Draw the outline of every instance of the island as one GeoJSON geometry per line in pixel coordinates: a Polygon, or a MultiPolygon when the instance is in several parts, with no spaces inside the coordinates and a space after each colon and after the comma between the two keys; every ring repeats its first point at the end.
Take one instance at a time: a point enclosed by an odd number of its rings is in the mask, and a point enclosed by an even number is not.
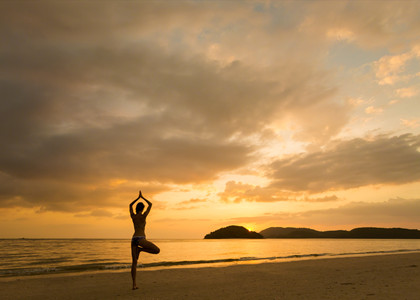
{"type": "Polygon", "coordinates": [[[205,235],[204,239],[229,239],[233,238],[252,239],[260,239],[264,238],[262,235],[256,232],[247,230],[247,229],[241,226],[231,225],[232,226],[224,227],[212,232],[209,234],[205,235]]]}
{"type": "Polygon", "coordinates": [[[320,231],[309,228],[281,227],[272,227],[265,229],[258,233],[253,231],[249,231],[243,226],[232,225],[230,226],[221,228],[206,235],[205,235],[204,239],[231,239],[238,238],[251,239],[274,238],[283,238],[287,239],[294,238],[322,238],[355,239],[420,239],[420,230],[415,229],[395,228],[387,228],[365,227],[355,228],[349,231],[345,230],[320,231]]]}
{"type": "Polygon", "coordinates": [[[349,231],[345,230],[325,231],[318,231],[310,228],[276,227],[272,227],[259,232],[265,238],[354,238],[377,239],[420,239],[420,231],[416,229],[394,228],[386,228],[366,227],[356,228],[349,231]]]}

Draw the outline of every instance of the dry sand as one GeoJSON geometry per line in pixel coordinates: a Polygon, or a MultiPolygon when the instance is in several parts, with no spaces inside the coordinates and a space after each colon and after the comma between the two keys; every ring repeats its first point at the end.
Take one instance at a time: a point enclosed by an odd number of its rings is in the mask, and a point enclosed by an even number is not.
{"type": "Polygon", "coordinates": [[[131,280],[129,272],[64,275],[52,276],[0,279],[0,299],[163,299],[330,299],[420,299],[420,253],[411,253],[344,258],[336,258],[295,261],[291,262],[269,263],[220,267],[138,271],[138,283],[140,290],[130,290],[131,280]]]}

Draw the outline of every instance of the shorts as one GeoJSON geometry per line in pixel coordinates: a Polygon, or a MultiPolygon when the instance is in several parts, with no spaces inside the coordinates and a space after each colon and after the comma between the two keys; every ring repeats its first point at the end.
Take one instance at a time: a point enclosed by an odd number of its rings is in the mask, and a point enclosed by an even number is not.
{"type": "Polygon", "coordinates": [[[131,242],[131,246],[135,246],[135,247],[139,246],[140,241],[146,238],[145,236],[133,236],[131,242]]]}

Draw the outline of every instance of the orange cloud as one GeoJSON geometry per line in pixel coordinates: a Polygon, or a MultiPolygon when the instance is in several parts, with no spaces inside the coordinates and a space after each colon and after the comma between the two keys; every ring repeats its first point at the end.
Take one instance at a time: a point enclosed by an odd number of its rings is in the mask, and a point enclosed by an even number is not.
{"type": "Polygon", "coordinates": [[[380,224],[387,227],[391,226],[400,227],[419,228],[420,224],[418,217],[420,210],[420,199],[393,198],[386,201],[374,203],[353,202],[334,208],[314,210],[293,213],[285,212],[271,212],[260,216],[242,217],[233,218],[228,221],[232,224],[239,223],[257,223],[260,227],[269,226],[307,226],[316,229],[326,228],[343,229],[349,229],[359,226],[372,226],[372,224],[380,224]]]}
{"type": "MultiPolygon", "coordinates": [[[[272,183],[265,187],[230,181],[218,196],[226,202],[275,202],[280,201],[333,202],[341,199],[327,191],[376,184],[397,184],[419,180],[418,163],[418,135],[386,137],[330,142],[348,124],[351,114],[361,100],[345,103],[343,99],[369,99],[367,95],[348,95],[338,68],[325,65],[331,44],[345,40],[360,50],[384,48],[392,53],[372,63],[377,81],[395,84],[405,77],[409,60],[419,57],[414,41],[420,29],[414,3],[387,2],[379,6],[363,2],[278,2],[265,5],[258,3],[225,1],[168,3],[147,1],[99,4],[92,2],[63,3],[42,1],[38,3],[0,3],[1,66],[3,75],[0,81],[2,96],[0,108],[0,208],[25,207],[41,211],[62,211],[86,217],[121,218],[112,208],[126,206],[134,191],[143,188],[153,196],[183,185],[211,184],[222,175],[249,171],[250,165],[272,183]],[[308,152],[285,157],[280,151],[276,157],[261,154],[268,144],[279,144],[277,132],[285,122],[293,124],[289,138],[306,145],[308,152]]],[[[194,209],[206,204],[200,198],[181,202],[179,208],[194,209]]],[[[408,98],[414,91],[398,87],[396,96],[408,98]]],[[[366,112],[378,112],[377,106],[366,112]]],[[[154,207],[166,207],[163,202],[154,207]]]]}
{"type": "Polygon", "coordinates": [[[270,187],[284,190],[297,191],[323,192],[331,190],[347,189],[357,187],[381,184],[403,184],[420,180],[420,162],[420,153],[417,149],[420,145],[420,136],[409,134],[398,136],[377,136],[369,140],[359,138],[346,141],[340,141],[324,151],[295,155],[282,159],[273,162],[268,169],[268,175],[272,180],[270,187]]]}

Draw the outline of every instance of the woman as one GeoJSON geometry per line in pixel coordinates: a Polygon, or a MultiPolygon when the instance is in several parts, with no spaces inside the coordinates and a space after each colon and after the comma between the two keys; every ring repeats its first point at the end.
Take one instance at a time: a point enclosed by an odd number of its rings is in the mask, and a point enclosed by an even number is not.
{"type": "Polygon", "coordinates": [[[140,190],[138,198],[131,202],[129,208],[134,227],[134,232],[131,243],[132,263],[131,272],[133,284],[133,290],[138,289],[136,282],[136,271],[137,263],[139,256],[140,252],[144,251],[145,252],[154,254],[158,254],[160,250],[156,245],[146,239],[145,232],[146,218],[151,210],[152,204],[150,201],[143,197],[143,196],[140,190]],[[134,213],[133,208],[134,203],[141,198],[149,205],[144,213],[143,212],[145,205],[140,201],[136,206],[136,213],[134,213]]]}

